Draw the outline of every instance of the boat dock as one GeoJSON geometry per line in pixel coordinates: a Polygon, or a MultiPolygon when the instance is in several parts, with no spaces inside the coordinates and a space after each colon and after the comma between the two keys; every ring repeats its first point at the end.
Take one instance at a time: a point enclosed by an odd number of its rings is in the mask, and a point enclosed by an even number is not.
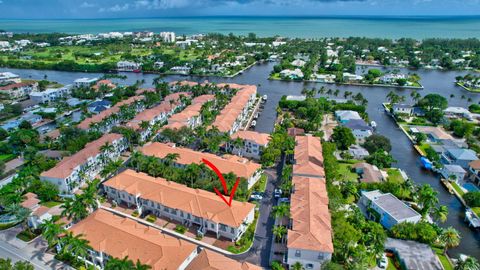
{"type": "Polygon", "coordinates": [[[480,220],[478,216],[469,208],[467,208],[465,212],[465,221],[468,222],[469,226],[475,228],[480,228],[480,220]]]}

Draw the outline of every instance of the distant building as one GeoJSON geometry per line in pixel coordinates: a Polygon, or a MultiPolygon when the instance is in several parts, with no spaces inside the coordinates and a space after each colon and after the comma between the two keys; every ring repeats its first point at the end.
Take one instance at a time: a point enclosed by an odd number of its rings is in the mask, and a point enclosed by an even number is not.
{"type": "Polygon", "coordinates": [[[27,98],[30,93],[37,90],[38,88],[38,83],[34,81],[33,81],[28,82],[12,83],[4,86],[0,86],[0,93],[6,94],[6,98],[13,100],[19,100],[27,98]]]}
{"type": "Polygon", "coordinates": [[[414,107],[410,105],[406,104],[393,104],[392,108],[393,112],[393,113],[398,114],[403,114],[412,115],[414,110],[414,107]]]}
{"type": "Polygon", "coordinates": [[[283,70],[280,72],[280,76],[283,78],[287,78],[295,80],[296,79],[303,79],[304,75],[302,71],[299,69],[297,68],[293,70],[287,69],[283,70]]]}
{"type": "Polygon", "coordinates": [[[421,215],[396,197],[389,193],[383,193],[378,190],[372,191],[362,191],[360,201],[359,199],[359,204],[364,211],[364,213],[368,218],[380,223],[387,229],[391,229],[395,225],[404,222],[418,223],[421,219],[421,215]]]}
{"type": "Polygon", "coordinates": [[[432,249],[429,245],[420,243],[415,241],[404,240],[389,238],[388,237],[385,243],[385,251],[393,252],[400,262],[401,268],[402,269],[421,270],[419,269],[432,270],[443,270],[444,268],[441,263],[436,253],[432,249]]]}
{"type": "Polygon", "coordinates": [[[9,72],[0,72],[0,84],[6,83],[9,82],[17,83],[21,83],[21,79],[19,75],[9,72]]]}
{"type": "Polygon", "coordinates": [[[74,87],[79,88],[86,88],[91,86],[98,81],[98,78],[88,78],[84,77],[86,78],[81,78],[74,80],[74,87]]]}
{"type": "Polygon", "coordinates": [[[357,174],[359,174],[360,178],[360,182],[367,183],[372,183],[381,182],[384,180],[384,176],[377,166],[364,162],[354,164],[353,168],[357,174]]]}
{"type": "Polygon", "coordinates": [[[358,82],[363,80],[363,76],[350,73],[344,72],[343,75],[343,79],[348,82],[358,82]]]}
{"type": "Polygon", "coordinates": [[[353,145],[349,147],[348,151],[349,153],[354,159],[361,160],[365,159],[368,155],[369,157],[369,152],[364,148],[358,145],[353,145]]]}
{"type": "Polygon", "coordinates": [[[162,38],[164,42],[169,43],[175,43],[176,41],[176,34],[173,32],[161,32],[160,35],[161,39],[162,38]]]}
{"type": "Polygon", "coordinates": [[[117,70],[120,71],[125,71],[129,72],[141,70],[142,63],[138,63],[129,61],[121,61],[117,63],[117,70]]]}
{"type": "Polygon", "coordinates": [[[187,66],[175,66],[170,69],[171,73],[172,72],[181,74],[186,75],[190,74],[191,68],[187,66]]]}
{"type": "Polygon", "coordinates": [[[475,160],[478,160],[478,158],[475,151],[474,151],[470,149],[454,148],[450,148],[452,149],[447,149],[447,150],[441,157],[441,161],[443,164],[447,164],[458,165],[465,169],[468,169],[469,163],[475,160]]]}

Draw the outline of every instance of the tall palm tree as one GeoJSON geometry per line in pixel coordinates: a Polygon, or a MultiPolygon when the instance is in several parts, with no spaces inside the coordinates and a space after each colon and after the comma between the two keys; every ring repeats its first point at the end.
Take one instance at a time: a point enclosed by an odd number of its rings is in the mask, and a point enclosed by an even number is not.
{"type": "Polygon", "coordinates": [[[452,227],[450,227],[443,230],[439,238],[442,243],[444,244],[444,252],[442,252],[446,255],[449,248],[457,247],[460,243],[460,239],[461,239],[460,235],[458,231],[452,227]]]}
{"type": "Polygon", "coordinates": [[[59,239],[59,235],[65,232],[66,231],[62,228],[63,224],[58,224],[52,221],[52,219],[51,219],[44,221],[44,222],[40,227],[42,231],[42,235],[45,239],[47,242],[49,247],[53,247],[54,246],[58,243],[59,239]]]}
{"type": "Polygon", "coordinates": [[[169,165],[170,166],[174,163],[175,163],[177,159],[178,159],[180,155],[177,153],[171,153],[167,154],[164,158],[165,163],[169,165]]]}
{"type": "Polygon", "coordinates": [[[277,241],[282,241],[284,236],[285,236],[287,232],[287,228],[284,226],[274,226],[273,230],[272,231],[275,236],[277,241]]]}
{"type": "Polygon", "coordinates": [[[68,245],[70,254],[74,256],[76,258],[80,258],[84,261],[86,266],[86,259],[88,255],[88,250],[91,249],[88,244],[88,240],[82,239],[82,235],[80,234],[81,235],[77,235],[70,239],[70,241],[68,245]]]}
{"type": "Polygon", "coordinates": [[[458,260],[458,261],[454,269],[457,270],[480,270],[480,264],[476,258],[470,256],[463,260],[458,260]]]}
{"type": "Polygon", "coordinates": [[[433,189],[430,185],[426,184],[427,185],[422,185],[418,191],[418,201],[421,207],[420,213],[422,216],[422,218],[425,218],[430,211],[430,209],[435,206],[434,205],[438,203],[438,192],[433,189]]]}
{"type": "Polygon", "coordinates": [[[289,205],[285,203],[281,203],[281,204],[272,207],[272,211],[271,214],[276,218],[290,217],[290,209],[289,205]]]}
{"type": "Polygon", "coordinates": [[[142,130],[145,130],[149,128],[150,127],[150,123],[147,121],[141,121],[139,125],[142,130]]]}
{"type": "Polygon", "coordinates": [[[136,270],[148,270],[152,268],[150,265],[142,264],[138,259],[133,269],[136,270]]]}
{"type": "Polygon", "coordinates": [[[443,223],[447,220],[448,214],[448,207],[443,205],[434,209],[433,216],[434,214],[435,219],[436,219],[442,223],[443,223]]]}

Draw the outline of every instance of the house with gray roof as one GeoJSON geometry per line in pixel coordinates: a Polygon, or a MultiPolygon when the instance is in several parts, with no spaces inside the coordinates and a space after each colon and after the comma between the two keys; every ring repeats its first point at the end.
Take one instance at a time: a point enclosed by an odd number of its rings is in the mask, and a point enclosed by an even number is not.
{"type": "Polygon", "coordinates": [[[393,104],[392,108],[393,112],[393,113],[398,114],[403,114],[412,115],[413,113],[414,107],[410,105],[406,104],[393,104]]]}
{"type": "Polygon", "coordinates": [[[362,119],[358,112],[349,110],[338,110],[340,111],[335,111],[335,116],[338,122],[343,123],[343,124],[349,122],[350,120],[357,119],[359,120],[362,119]]]}
{"type": "Polygon", "coordinates": [[[386,239],[385,246],[385,250],[394,253],[398,259],[401,265],[401,269],[418,270],[442,270],[444,269],[441,263],[435,253],[429,245],[420,243],[414,241],[389,238],[386,239]]]}
{"type": "Polygon", "coordinates": [[[389,193],[383,193],[378,190],[372,191],[362,191],[360,200],[359,201],[359,205],[366,217],[382,224],[385,228],[390,229],[395,225],[404,222],[418,223],[421,219],[421,215],[413,209],[393,195],[389,193]]]}
{"type": "Polygon", "coordinates": [[[458,165],[454,165],[446,164],[448,165],[444,165],[440,172],[445,179],[453,180],[458,183],[462,181],[465,177],[467,173],[465,169],[458,165]]]}
{"type": "Polygon", "coordinates": [[[357,141],[357,142],[361,142],[365,141],[365,139],[373,134],[373,128],[366,123],[363,119],[352,119],[345,123],[343,123],[344,126],[349,128],[352,132],[357,141]]]}
{"type": "Polygon", "coordinates": [[[450,148],[442,155],[441,160],[443,164],[459,165],[460,166],[465,169],[468,169],[468,165],[471,161],[478,160],[478,158],[475,151],[471,150],[472,149],[456,148],[450,148]]]}

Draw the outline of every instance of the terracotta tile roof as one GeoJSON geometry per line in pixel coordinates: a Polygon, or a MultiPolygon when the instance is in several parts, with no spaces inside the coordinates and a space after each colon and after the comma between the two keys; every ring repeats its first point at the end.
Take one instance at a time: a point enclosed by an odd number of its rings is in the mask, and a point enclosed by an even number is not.
{"type": "Polygon", "coordinates": [[[125,125],[136,130],[140,128],[140,122],[145,121],[150,122],[156,117],[163,113],[167,113],[172,111],[174,107],[178,106],[180,103],[180,98],[182,95],[187,97],[191,94],[184,92],[179,92],[167,95],[161,103],[153,108],[147,109],[139,113],[130,121],[125,125]],[[171,100],[174,103],[170,103],[171,100]]]}
{"type": "Polygon", "coordinates": [[[288,239],[287,247],[299,249],[319,251],[333,253],[332,230],[328,205],[328,197],[325,184],[322,180],[315,178],[293,176],[292,183],[294,187],[294,191],[291,196],[290,208],[292,223],[292,229],[288,231],[287,239],[288,239]]]}
{"type": "Polygon", "coordinates": [[[293,167],[294,173],[302,175],[316,176],[321,177],[325,177],[325,174],[323,166],[323,156],[321,143],[320,139],[312,136],[298,136],[294,139],[296,140],[296,145],[294,153],[295,164],[293,167]]]}
{"type": "MultiPolygon", "coordinates": [[[[229,87],[232,88],[239,89],[234,97],[233,96],[229,104],[228,103],[216,118],[214,122],[211,126],[215,126],[222,132],[228,132],[232,129],[233,125],[243,110],[247,105],[249,100],[252,95],[256,94],[257,90],[256,86],[252,85],[244,85],[230,84],[229,87]]],[[[226,84],[220,84],[216,86],[222,87],[226,86],[226,84]]]]}
{"type": "Polygon", "coordinates": [[[126,100],[120,102],[116,104],[112,107],[103,111],[98,114],[84,120],[79,124],[76,126],[79,128],[85,130],[89,129],[91,123],[98,123],[102,121],[104,119],[120,111],[120,107],[123,105],[127,105],[131,104],[136,101],[143,100],[145,96],[133,96],[126,100]]]}
{"type": "Polygon", "coordinates": [[[35,83],[28,83],[22,82],[20,83],[15,83],[0,87],[0,91],[5,90],[11,90],[17,88],[25,87],[26,86],[30,86],[34,84],[35,83]]]}
{"type": "Polygon", "coordinates": [[[31,210],[37,206],[40,202],[36,194],[29,192],[23,196],[25,199],[20,205],[23,207],[31,210]]]}
{"type": "Polygon", "coordinates": [[[470,161],[469,165],[472,169],[476,170],[480,170],[480,160],[475,160],[471,162],[470,161]]]}
{"type": "Polygon", "coordinates": [[[105,85],[109,88],[112,89],[116,87],[116,86],[112,81],[108,80],[101,80],[97,82],[92,88],[96,90],[101,89],[99,88],[103,85],[105,85]]]}
{"type": "Polygon", "coordinates": [[[293,137],[303,135],[305,133],[303,129],[299,128],[288,128],[287,131],[288,135],[293,137]]]}
{"type": "Polygon", "coordinates": [[[187,266],[186,270],[226,270],[224,269],[233,270],[261,270],[262,268],[258,266],[251,264],[247,262],[240,262],[215,252],[205,249],[203,249],[195,259],[187,266]]]}
{"type": "Polygon", "coordinates": [[[43,139],[46,139],[44,138],[48,137],[54,140],[58,138],[61,134],[59,129],[55,129],[51,131],[41,135],[40,137],[43,139]]]}
{"type": "Polygon", "coordinates": [[[238,131],[230,136],[233,139],[239,138],[243,140],[247,140],[252,141],[260,145],[266,145],[269,143],[270,139],[270,135],[265,133],[261,133],[253,131],[238,131]]]}
{"type": "Polygon", "coordinates": [[[168,84],[171,86],[178,86],[176,85],[185,86],[190,86],[192,87],[198,85],[198,83],[197,82],[187,81],[173,81],[168,84]]]}
{"type": "Polygon", "coordinates": [[[186,148],[172,146],[157,142],[145,144],[140,151],[144,154],[150,156],[154,156],[159,158],[163,158],[169,154],[174,153],[179,154],[179,156],[175,162],[177,163],[186,165],[194,163],[199,164],[203,164],[202,159],[205,158],[215,165],[222,173],[226,173],[233,172],[236,176],[248,179],[254,175],[257,170],[261,169],[261,165],[258,164],[247,159],[231,155],[225,155],[222,157],[208,153],[199,152],[186,148]]]}
{"type": "Polygon", "coordinates": [[[175,129],[179,129],[182,127],[187,126],[189,119],[200,115],[201,109],[204,103],[215,99],[215,95],[202,95],[193,99],[191,105],[187,106],[184,110],[171,116],[168,120],[168,124],[162,128],[164,129],[166,128],[175,129]]]}
{"type": "Polygon", "coordinates": [[[158,230],[148,226],[143,225],[131,219],[118,216],[105,210],[99,209],[86,218],[73,226],[69,229],[74,235],[78,235],[82,234],[84,239],[86,239],[94,250],[103,252],[113,257],[122,259],[127,256],[131,260],[135,262],[138,260],[143,264],[151,265],[152,270],[170,270],[178,269],[184,262],[196,249],[195,245],[183,240],[178,239],[163,233],[158,230]]]}
{"type": "Polygon", "coordinates": [[[116,134],[105,134],[100,138],[96,140],[85,145],[83,149],[71,156],[63,158],[57,165],[49,170],[42,173],[41,176],[46,177],[54,178],[63,179],[67,177],[72,173],[73,169],[80,165],[85,163],[89,158],[95,156],[100,153],[100,148],[107,142],[111,143],[116,140],[122,138],[122,135],[116,134]]]}
{"type": "Polygon", "coordinates": [[[112,178],[104,183],[104,186],[111,187],[135,195],[139,194],[141,198],[157,202],[168,207],[190,213],[196,216],[211,220],[215,222],[225,224],[234,227],[239,227],[253,209],[256,205],[245,202],[233,201],[231,207],[224,203],[223,200],[214,193],[198,189],[193,189],[177,183],[160,178],[155,178],[143,173],[138,173],[129,169],[112,178]]]}

